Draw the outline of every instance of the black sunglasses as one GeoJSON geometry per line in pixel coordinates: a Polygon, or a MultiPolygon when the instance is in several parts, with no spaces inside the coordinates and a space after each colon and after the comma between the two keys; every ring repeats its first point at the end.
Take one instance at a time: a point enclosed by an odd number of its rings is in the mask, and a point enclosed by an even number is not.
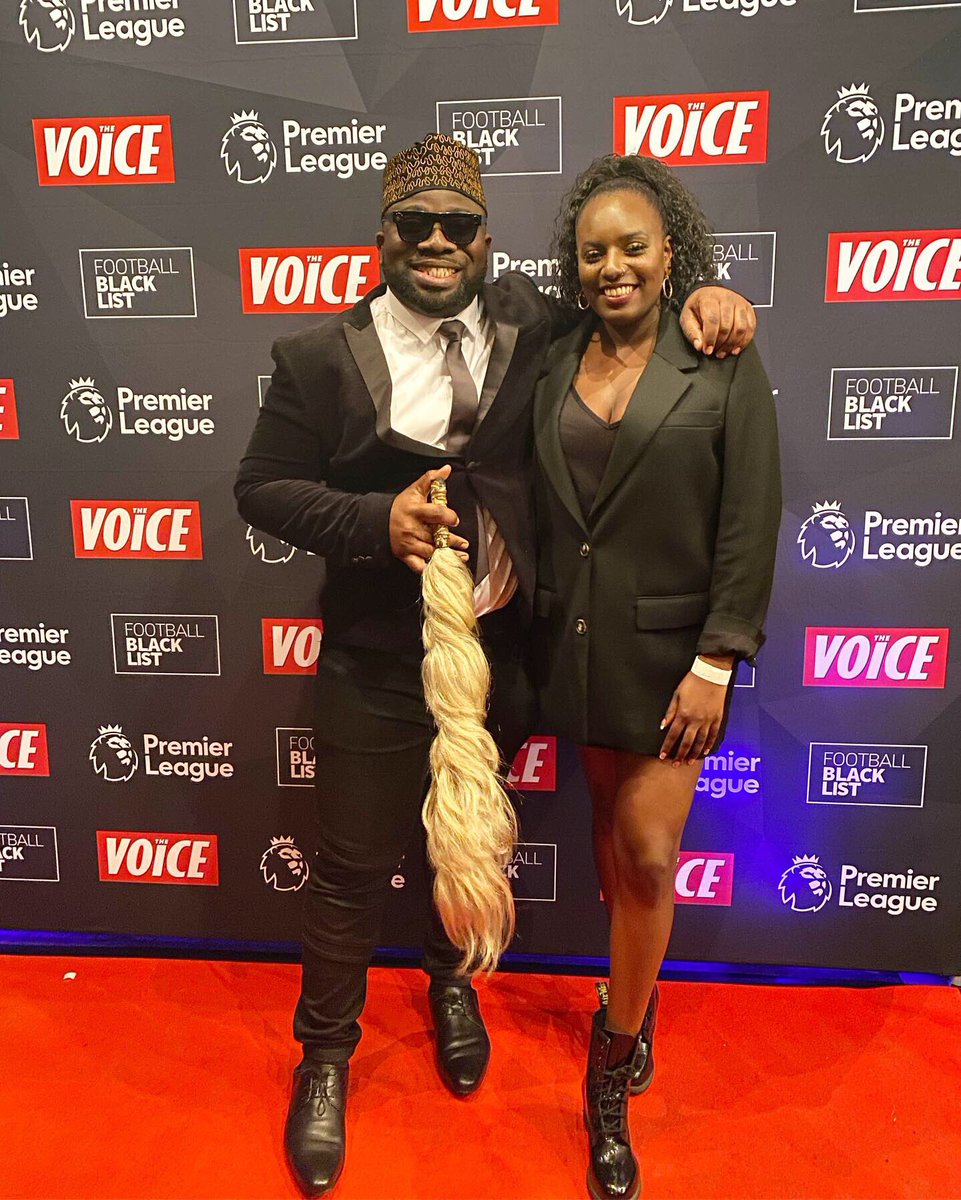
{"type": "Polygon", "coordinates": [[[388,213],[384,219],[393,221],[402,240],[410,244],[418,244],[429,239],[436,224],[440,224],[443,235],[450,242],[460,247],[465,247],[472,242],[485,218],[479,214],[453,211],[441,212],[432,212],[420,210],[407,210],[388,213]]]}

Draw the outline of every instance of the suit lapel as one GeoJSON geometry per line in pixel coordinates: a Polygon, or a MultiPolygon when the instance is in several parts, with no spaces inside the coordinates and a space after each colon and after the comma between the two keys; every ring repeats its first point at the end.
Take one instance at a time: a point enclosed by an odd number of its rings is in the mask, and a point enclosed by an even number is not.
{"type": "MultiPolygon", "coordinates": [[[[498,289],[485,284],[484,293],[484,302],[487,315],[494,326],[494,341],[479,399],[477,414],[471,441],[478,435],[499,393],[513,357],[519,334],[519,326],[510,316],[498,289]]],[[[513,398],[522,403],[524,397],[511,397],[506,394],[498,400],[497,409],[483,435],[485,441],[504,424],[504,419],[512,420],[517,406],[510,403],[513,398]]]]}
{"type": "Polygon", "coordinates": [[[346,341],[368,392],[376,414],[375,427],[378,438],[386,444],[427,457],[450,458],[447,452],[409,438],[393,429],[391,423],[392,385],[388,365],[370,311],[370,301],[386,291],[386,287],[382,285],[367,295],[347,318],[343,327],[346,341]]]}
{"type": "Polygon", "coordinates": [[[685,341],[676,317],[668,310],[662,315],[655,351],[634,390],[620,424],[615,442],[590,513],[592,524],[600,510],[643,454],[658,429],[691,383],[691,374],[698,366],[698,358],[685,341]]]}
{"type": "Polygon", "coordinates": [[[593,318],[588,318],[557,345],[551,369],[540,385],[536,394],[534,422],[537,451],[547,479],[570,514],[580,527],[587,532],[584,514],[573,483],[568,464],[560,439],[560,413],[564,400],[577,372],[582,354],[595,325],[593,318]]]}

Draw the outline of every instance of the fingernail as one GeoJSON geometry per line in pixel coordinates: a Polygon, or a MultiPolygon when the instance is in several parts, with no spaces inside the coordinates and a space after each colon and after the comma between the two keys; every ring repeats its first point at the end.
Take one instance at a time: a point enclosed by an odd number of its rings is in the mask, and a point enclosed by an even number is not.
{"type": "Polygon", "coordinates": [[[701,339],[696,339],[693,343],[695,350],[700,351],[702,347],[701,339]]]}
{"type": "Polygon", "coordinates": [[[662,753],[659,754],[659,757],[662,761],[666,759],[666,754],[662,752],[662,753]]]}
{"type": "Polygon", "coordinates": [[[741,348],[737,346],[732,352],[733,356],[738,356],[741,352],[741,348]]]}
{"type": "Polygon", "coordinates": [[[667,722],[662,720],[659,727],[662,731],[665,727],[666,723],[667,722]]]}
{"type": "Polygon", "coordinates": [[[712,353],[714,348],[713,345],[710,345],[705,348],[705,353],[709,355],[712,353]]]}

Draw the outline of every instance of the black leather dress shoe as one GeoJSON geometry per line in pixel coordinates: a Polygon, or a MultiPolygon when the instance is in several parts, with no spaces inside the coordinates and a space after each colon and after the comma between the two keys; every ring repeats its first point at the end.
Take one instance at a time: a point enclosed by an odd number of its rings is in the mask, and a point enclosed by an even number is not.
{"type": "Polygon", "coordinates": [[[303,1063],[294,1071],[294,1087],[285,1128],[285,1149],[289,1166],[304,1197],[318,1197],[324,1195],[334,1187],[342,1171],[345,1153],[345,1116],[349,1071],[349,1064],[303,1063]]]}
{"type": "Polygon", "coordinates": [[[472,986],[438,986],[431,984],[428,993],[435,1030],[438,1065],[442,1079],[451,1092],[460,1097],[471,1095],[480,1085],[486,1072],[490,1056],[490,1040],[480,1012],[477,995],[472,986]]]}

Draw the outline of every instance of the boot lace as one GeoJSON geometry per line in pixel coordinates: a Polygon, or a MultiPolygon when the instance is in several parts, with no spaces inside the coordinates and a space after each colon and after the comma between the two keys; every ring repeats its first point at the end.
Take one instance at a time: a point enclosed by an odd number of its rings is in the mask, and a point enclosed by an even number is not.
{"type": "Polygon", "coordinates": [[[629,1062],[605,1072],[597,1094],[597,1110],[601,1135],[607,1137],[617,1136],[621,1131],[626,1094],[633,1074],[633,1065],[629,1062]]]}

